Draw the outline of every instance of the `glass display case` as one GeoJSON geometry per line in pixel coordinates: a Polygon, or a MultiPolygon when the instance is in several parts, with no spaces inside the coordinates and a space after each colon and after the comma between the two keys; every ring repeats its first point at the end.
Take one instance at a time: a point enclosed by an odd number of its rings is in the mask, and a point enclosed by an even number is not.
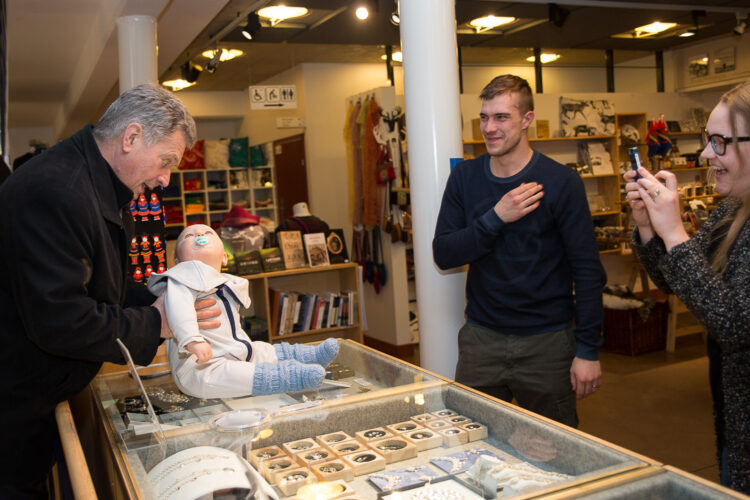
{"type": "MultiPolygon", "coordinates": [[[[527,498],[548,495],[614,494],[605,498],[637,498],[615,495],[617,487],[641,481],[644,488],[662,487],[658,481],[673,480],[657,462],[474,391],[350,341],[341,340],[339,354],[327,372],[327,381],[319,390],[260,397],[202,400],[181,395],[168,374],[142,379],[143,389],[139,391],[137,377],[127,373],[99,376],[93,384],[94,404],[112,461],[110,484],[119,484],[126,498],[164,499],[209,498],[347,498],[403,500],[448,500],[504,497],[527,498]],[[153,400],[154,416],[148,418],[143,399],[153,400]]],[[[679,491],[691,489],[691,479],[679,475],[679,491]]],[[[728,494],[721,489],[699,485],[716,497],[728,494]]]]}

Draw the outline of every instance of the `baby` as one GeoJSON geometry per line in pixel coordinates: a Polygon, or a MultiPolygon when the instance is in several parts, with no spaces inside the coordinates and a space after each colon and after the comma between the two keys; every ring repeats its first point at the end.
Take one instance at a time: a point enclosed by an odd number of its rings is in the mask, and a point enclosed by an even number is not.
{"type": "Polygon", "coordinates": [[[167,353],[175,382],[182,392],[199,398],[215,398],[270,394],[302,390],[317,387],[321,384],[325,373],[324,367],[338,355],[338,342],[334,339],[328,339],[317,346],[291,345],[287,343],[272,345],[265,342],[251,341],[240,325],[239,306],[248,307],[250,303],[248,280],[219,272],[228,260],[221,239],[214,230],[207,226],[197,224],[186,227],[178,237],[175,254],[175,266],[161,274],[153,274],[148,281],[148,289],[158,296],[166,289],[165,302],[166,317],[175,337],[167,340],[167,353]],[[193,302],[202,298],[215,298],[222,312],[220,328],[199,330],[193,302]]]}

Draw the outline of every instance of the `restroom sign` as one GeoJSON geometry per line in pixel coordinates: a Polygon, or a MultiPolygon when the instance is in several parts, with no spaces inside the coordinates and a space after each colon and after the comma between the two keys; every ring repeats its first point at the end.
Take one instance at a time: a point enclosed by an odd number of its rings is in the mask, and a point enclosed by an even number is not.
{"type": "Polygon", "coordinates": [[[249,96],[252,110],[263,109],[291,109],[297,107],[296,85],[277,85],[273,86],[249,86],[249,96]]]}

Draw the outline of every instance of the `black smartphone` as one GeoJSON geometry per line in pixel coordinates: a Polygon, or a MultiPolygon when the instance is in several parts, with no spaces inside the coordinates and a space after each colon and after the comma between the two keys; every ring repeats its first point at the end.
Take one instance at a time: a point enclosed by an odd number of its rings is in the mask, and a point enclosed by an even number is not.
{"type": "MultiPolygon", "coordinates": [[[[637,172],[638,168],[643,165],[641,159],[638,147],[629,147],[628,150],[628,154],[632,169],[637,172]]],[[[639,174],[636,174],[635,181],[643,177],[639,174]]]]}

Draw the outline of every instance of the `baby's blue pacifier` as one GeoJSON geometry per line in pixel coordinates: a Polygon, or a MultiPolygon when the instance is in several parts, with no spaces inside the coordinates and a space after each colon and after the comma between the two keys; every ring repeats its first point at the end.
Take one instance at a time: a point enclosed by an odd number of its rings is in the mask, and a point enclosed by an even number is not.
{"type": "Polygon", "coordinates": [[[208,244],[208,237],[205,235],[201,235],[196,237],[196,242],[197,244],[202,246],[208,244]]]}

